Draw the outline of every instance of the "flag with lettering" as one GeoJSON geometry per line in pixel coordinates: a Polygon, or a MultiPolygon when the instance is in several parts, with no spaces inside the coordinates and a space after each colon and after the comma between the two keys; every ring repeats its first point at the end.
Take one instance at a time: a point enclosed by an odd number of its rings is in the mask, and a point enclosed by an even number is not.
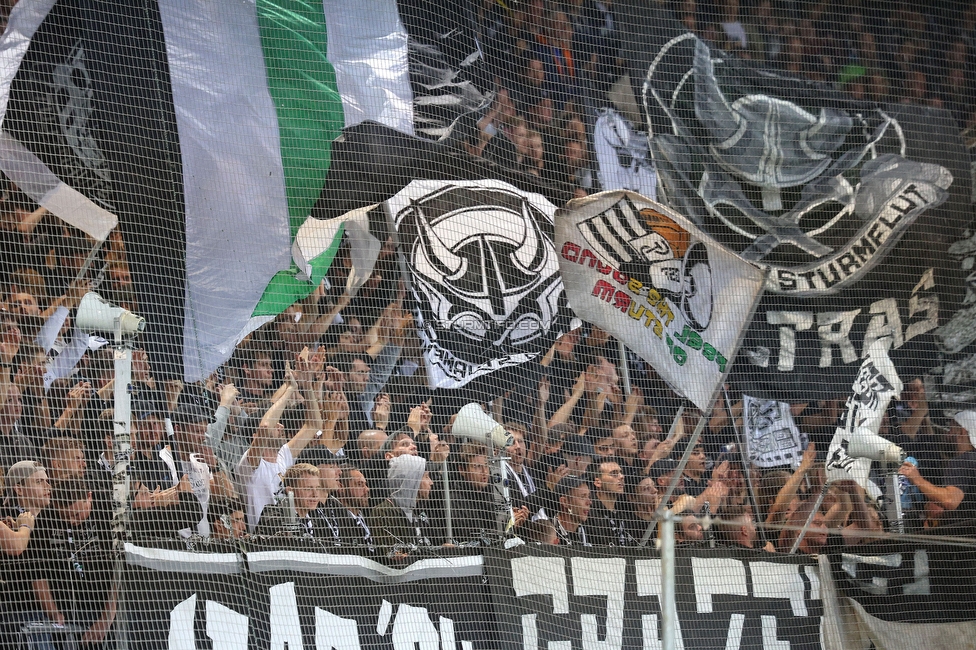
{"type": "Polygon", "coordinates": [[[741,346],[731,383],[748,394],[794,402],[845,394],[873,340],[886,335],[892,336],[891,358],[900,371],[916,377],[939,363],[934,331],[954,311],[963,295],[962,278],[946,251],[971,220],[969,155],[949,110],[903,103],[881,104],[857,100],[831,87],[788,75],[719,50],[697,36],[656,3],[629,3],[614,7],[631,79],[639,81],[638,96],[644,110],[659,187],[658,197],[731,250],[770,270],[765,294],[741,346]]]}
{"type": "Polygon", "coordinates": [[[611,333],[652,366],[671,386],[702,409],[710,409],[715,393],[729,369],[741,332],[749,323],[753,309],[763,290],[764,271],[723,247],[677,212],[636,193],[618,190],[574,200],[556,213],[556,246],[559,253],[559,266],[569,303],[577,316],[611,333]]]}

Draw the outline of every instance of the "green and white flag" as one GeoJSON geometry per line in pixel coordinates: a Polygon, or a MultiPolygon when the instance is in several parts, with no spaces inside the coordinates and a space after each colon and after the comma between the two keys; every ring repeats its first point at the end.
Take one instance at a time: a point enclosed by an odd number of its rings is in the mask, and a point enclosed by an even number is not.
{"type": "Polygon", "coordinates": [[[344,219],[313,225],[296,241],[329,173],[333,144],[345,128],[370,119],[410,134],[413,117],[407,62],[407,39],[394,0],[343,1],[261,0],[133,0],[92,4],[76,0],[24,0],[15,7],[0,45],[0,168],[35,200],[99,240],[119,221],[124,236],[139,300],[139,312],[148,320],[146,343],[168,374],[198,381],[227,359],[243,336],[310,292],[326,273],[345,230],[344,219]]]}

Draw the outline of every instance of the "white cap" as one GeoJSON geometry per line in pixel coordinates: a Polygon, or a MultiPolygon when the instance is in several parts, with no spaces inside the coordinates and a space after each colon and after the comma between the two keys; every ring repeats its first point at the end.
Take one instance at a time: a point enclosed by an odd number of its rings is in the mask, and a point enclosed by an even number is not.
{"type": "Polygon", "coordinates": [[[971,444],[976,448],[976,411],[970,410],[957,412],[952,418],[968,432],[971,444]]]}

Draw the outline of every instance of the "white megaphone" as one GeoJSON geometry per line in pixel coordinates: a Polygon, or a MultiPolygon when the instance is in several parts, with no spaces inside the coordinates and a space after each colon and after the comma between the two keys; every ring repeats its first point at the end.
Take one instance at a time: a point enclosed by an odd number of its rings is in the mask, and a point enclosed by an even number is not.
{"type": "Polygon", "coordinates": [[[123,308],[113,305],[94,292],[88,292],[81,300],[76,312],[76,325],[81,330],[90,333],[94,332],[119,333],[124,338],[132,337],[141,332],[145,329],[145,319],[123,308]]]}
{"type": "Polygon", "coordinates": [[[901,447],[874,433],[867,427],[858,427],[853,432],[848,442],[847,453],[852,457],[869,459],[873,461],[891,464],[900,464],[906,456],[901,447]]]}
{"type": "Polygon", "coordinates": [[[469,403],[460,409],[452,427],[452,434],[503,449],[513,444],[513,437],[499,424],[491,417],[485,413],[477,403],[469,403]]]}

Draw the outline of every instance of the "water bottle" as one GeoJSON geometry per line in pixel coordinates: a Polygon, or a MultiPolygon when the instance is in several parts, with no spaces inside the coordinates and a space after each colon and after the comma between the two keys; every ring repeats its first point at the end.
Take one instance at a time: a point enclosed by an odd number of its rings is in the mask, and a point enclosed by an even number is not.
{"type": "MultiPolygon", "coordinates": [[[[918,488],[913,485],[905,476],[899,475],[898,477],[899,497],[901,501],[901,508],[902,512],[906,512],[911,509],[915,496],[918,492],[918,488]]],[[[917,467],[918,463],[914,457],[908,456],[904,462],[909,463],[917,467]]]]}

